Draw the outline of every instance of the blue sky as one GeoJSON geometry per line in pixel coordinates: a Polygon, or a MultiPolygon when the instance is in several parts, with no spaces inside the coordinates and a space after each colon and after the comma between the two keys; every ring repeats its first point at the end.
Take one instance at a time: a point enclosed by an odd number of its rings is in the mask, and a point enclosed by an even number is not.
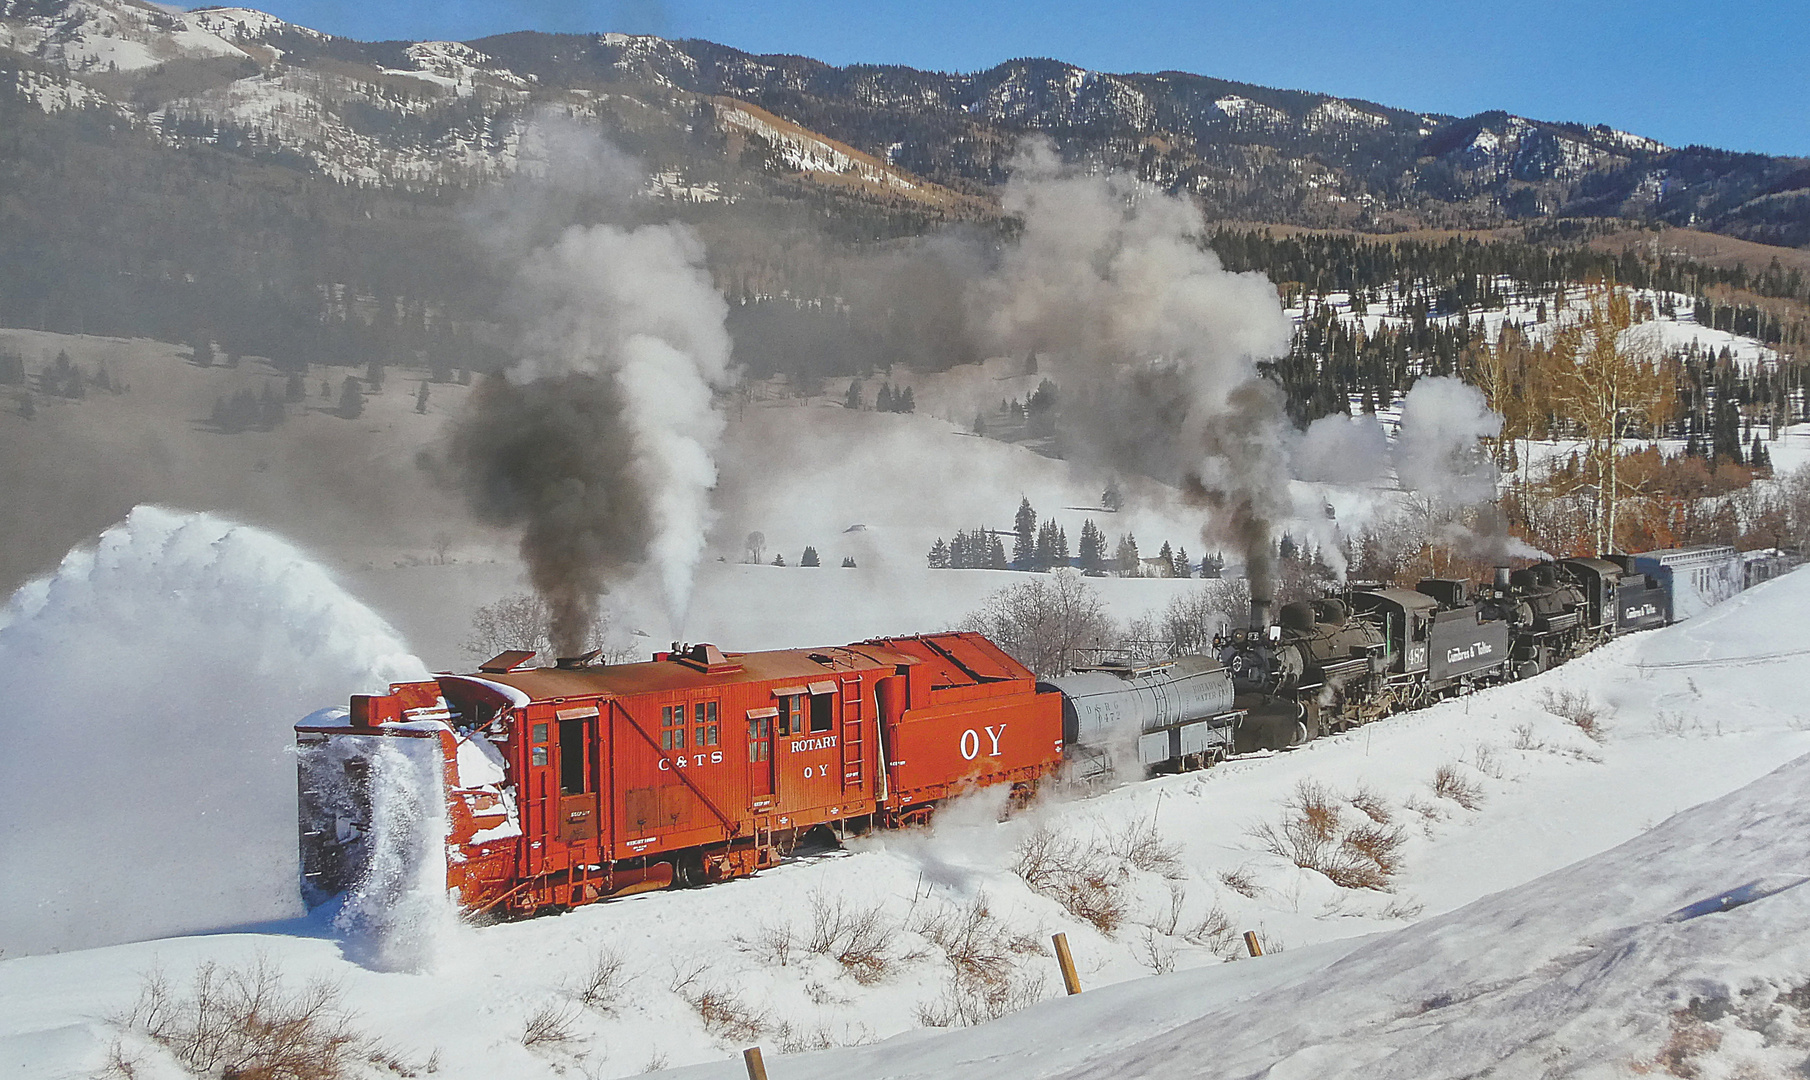
{"type": "Polygon", "coordinates": [[[773,5],[725,0],[390,0],[360,3],[349,0],[252,0],[282,18],[328,32],[364,39],[470,38],[520,29],[578,32],[616,30],[708,39],[754,52],[791,52],[835,63],[893,63],[928,69],[971,71],[1018,56],[1047,56],[1105,71],[1182,70],[1260,84],[1364,98],[1399,107],[1463,115],[1495,107],[1542,119],[1608,124],[1677,145],[1700,143],[1739,150],[1810,156],[1810,0],[1747,2],[1584,0],[1345,0],[1245,0],[973,3],[954,0],[811,0],[773,5]]]}

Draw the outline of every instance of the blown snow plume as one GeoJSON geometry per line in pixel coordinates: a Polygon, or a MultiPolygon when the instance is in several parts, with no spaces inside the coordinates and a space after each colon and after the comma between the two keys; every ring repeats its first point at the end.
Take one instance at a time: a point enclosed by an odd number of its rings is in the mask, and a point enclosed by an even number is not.
{"type": "Polygon", "coordinates": [[[1020,154],[1002,199],[1004,207],[1024,221],[1020,238],[975,292],[975,322],[990,349],[1058,352],[1091,366],[1095,377],[1064,407],[1064,422],[1074,425],[1080,455],[1181,483],[1197,502],[1212,509],[1207,534],[1242,550],[1256,595],[1269,595],[1274,583],[1273,539],[1291,510],[1284,436],[1287,426],[1281,391],[1258,375],[1258,362],[1286,352],[1292,329],[1272,284],[1260,273],[1229,273],[1202,240],[1205,224],[1195,206],[1122,175],[1087,175],[1062,165],[1048,142],[1037,141],[1020,154]]]}
{"type": "Polygon", "coordinates": [[[1437,540],[1475,558],[1500,561],[1508,557],[1543,559],[1549,556],[1509,534],[1507,524],[1495,505],[1499,472],[1482,441],[1499,436],[1503,419],[1489,408],[1480,390],[1454,377],[1430,377],[1416,380],[1401,404],[1401,426],[1393,450],[1394,467],[1403,490],[1424,497],[1433,516],[1447,520],[1437,540]]]}
{"type": "Polygon", "coordinates": [[[629,229],[610,225],[574,226],[525,258],[516,279],[510,303],[521,328],[517,362],[479,389],[453,435],[452,452],[476,514],[488,522],[522,528],[521,550],[532,581],[552,610],[552,638],[561,653],[578,653],[588,645],[606,587],[644,564],[655,572],[676,631],[685,620],[695,571],[711,521],[710,492],[716,481],[715,455],[725,424],[714,393],[728,381],[731,343],[724,324],[728,307],[707,278],[701,241],[684,225],[668,223],[629,229]]]}
{"type": "Polygon", "coordinates": [[[141,506],[89,547],[72,551],[54,574],[26,585],[0,611],[0,659],[11,683],[12,706],[0,719],[0,785],[8,804],[0,829],[0,947],[8,955],[58,951],[252,923],[300,915],[293,723],[307,707],[428,674],[380,618],[340,589],[319,566],[277,536],[212,516],[141,506]]]}

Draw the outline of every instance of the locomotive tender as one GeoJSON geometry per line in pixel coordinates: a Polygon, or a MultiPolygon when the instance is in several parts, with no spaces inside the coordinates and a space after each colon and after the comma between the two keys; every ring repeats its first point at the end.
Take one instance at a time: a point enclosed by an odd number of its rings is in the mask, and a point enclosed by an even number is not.
{"type": "Polygon", "coordinates": [[[373,814],[369,775],[378,750],[404,739],[437,769],[445,799],[447,888],[465,910],[519,916],[652,889],[736,878],[773,865],[807,832],[919,824],[943,801],[970,789],[1005,784],[1022,800],[1063,769],[1074,780],[1204,767],[1234,752],[1282,749],[1477,686],[1531,675],[1615,636],[1671,621],[1670,580],[1615,555],[1503,571],[1474,599],[1465,582],[1431,578],[1414,589],[1370,588],[1283,607],[1272,626],[1262,603],[1253,604],[1251,625],[1216,639],[1216,656],[1186,656],[1146,666],[1104,665],[1041,681],[981,634],[949,633],[873,640],[831,648],[724,654],[713,645],[676,646],[644,663],[598,666],[593,655],[529,669],[530,651],[507,651],[470,673],[392,685],[387,694],[353,696],[348,714],[298,724],[301,847],[305,890],[312,904],[355,885],[367,858],[373,814]]]}

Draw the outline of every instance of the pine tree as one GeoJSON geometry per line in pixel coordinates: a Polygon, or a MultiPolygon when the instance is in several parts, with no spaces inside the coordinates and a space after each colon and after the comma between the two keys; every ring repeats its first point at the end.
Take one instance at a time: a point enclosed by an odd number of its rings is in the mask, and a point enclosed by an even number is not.
{"type": "Polygon", "coordinates": [[[1089,576],[1101,576],[1106,568],[1106,538],[1091,518],[1084,522],[1081,532],[1079,556],[1082,572],[1089,576]]]}
{"type": "Polygon", "coordinates": [[[1047,519],[1038,526],[1032,557],[1032,568],[1038,571],[1045,571],[1056,565],[1058,532],[1056,524],[1053,519],[1047,519]]]}
{"type": "Polygon", "coordinates": [[[343,383],[337,411],[340,416],[347,419],[356,419],[362,415],[363,407],[363,394],[356,376],[347,375],[343,383]]]}
{"type": "Polygon", "coordinates": [[[1056,532],[1054,555],[1054,565],[1061,567],[1068,567],[1072,557],[1068,539],[1065,530],[1059,527],[1056,532]]]}
{"type": "Polygon", "coordinates": [[[851,556],[845,556],[841,562],[841,568],[857,568],[856,560],[851,556]]]}
{"type": "Polygon", "coordinates": [[[381,360],[374,358],[367,365],[366,381],[371,391],[376,392],[382,390],[384,378],[384,366],[381,360]]]}
{"type": "Polygon", "coordinates": [[[875,410],[881,412],[893,412],[893,393],[889,383],[883,383],[876,397],[875,410]]]}
{"type": "Polygon", "coordinates": [[[1134,534],[1121,535],[1115,554],[1116,567],[1121,576],[1132,577],[1141,576],[1141,560],[1134,534]]]}
{"type": "Polygon", "coordinates": [[[945,540],[939,537],[932,546],[928,555],[928,564],[931,569],[945,569],[950,567],[950,557],[949,546],[945,540]]]}
{"type": "Polygon", "coordinates": [[[1122,497],[1115,479],[1108,484],[1101,496],[1101,505],[1107,510],[1116,512],[1122,508],[1123,502],[1122,497]]]}
{"type": "Polygon", "coordinates": [[[991,540],[987,566],[991,569],[1007,569],[1009,565],[1003,544],[998,535],[994,535],[991,540]]]}
{"type": "Polygon", "coordinates": [[[1191,578],[1193,566],[1184,546],[1177,552],[1174,562],[1174,575],[1179,578],[1191,578]]]}
{"type": "Polygon", "coordinates": [[[194,362],[201,367],[212,367],[215,362],[215,354],[211,342],[203,340],[194,344],[192,352],[194,362]]]}
{"type": "Polygon", "coordinates": [[[949,551],[949,563],[951,568],[964,569],[971,567],[971,557],[969,551],[969,539],[965,530],[958,530],[950,542],[949,551]]]}
{"type": "Polygon", "coordinates": [[[1158,557],[1162,562],[1168,575],[1173,576],[1173,569],[1176,561],[1174,552],[1169,542],[1165,540],[1159,549],[1158,557]]]}
{"type": "Polygon", "coordinates": [[[818,567],[821,565],[818,553],[814,546],[806,546],[803,551],[799,565],[802,567],[818,567]]]}
{"type": "Polygon", "coordinates": [[[864,403],[860,379],[851,380],[845,396],[845,409],[860,410],[864,403]]]}
{"type": "Polygon", "coordinates": [[[306,390],[303,376],[298,372],[291,372],[287,378],[285,386],[285,400],[292,403],[303,401],[306,395],[306,390]]]}
{"type": "Polygon", "coordinates": [[[1216,553],[1203,559],[1201,565],[1201,577],[1207,579],[1218,579],[1223,576],[1225,561],[1222,553],[1216,553]]]}
{"type": "Polygon", "coordinates": [[[915,400],[914,393],[911,387],[906,387],[896,401],[895,408],[897,412],[907,414],[915,412],[915,400]]]}
{"type": "Polygon", "coordinates": [[[1022,570],[1030,569],[1034,550],[1037,515],[1026,497],[1021,497],[1021,505],[1016,514],[1014,521],[1015,541],[1012,556],[1013,568],[1022,570]]]}

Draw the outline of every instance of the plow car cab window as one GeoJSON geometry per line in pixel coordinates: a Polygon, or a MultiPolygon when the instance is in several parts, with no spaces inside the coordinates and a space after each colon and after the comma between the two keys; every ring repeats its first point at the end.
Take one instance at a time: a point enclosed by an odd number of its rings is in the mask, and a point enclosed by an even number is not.
{"type": "Polygon", "coordinates": [[[832,695],[827,693],[813,693],[810,698],[810,732],[815,733],[830,732],[833,726],[833,702],[832,695]]]}
{"type": "Polygon", "coordinates": [[[780,695],[776,700],[778,710],[777,731],[780,736],[789,736],[795,734],[802,734],[804,730],[804,722],[802,714],[802,695],[788,695],[780,695]]]}
{"type": "Polygon", "coordinates": [[[548,737],[549,724],[544,723],[534,723],[531,728],[531,748],[530,753],[531,765],[538,766],[545,766],[548,762],[548,749],[546,745],[548,737]]]}
{"type": "Polygon", "coordinates": [[[664,750],[683,750],[686,746],[686,722],[687,710],[685,705],[679,705],[662,707],[662,738],[661,745],[664,750]]]}

